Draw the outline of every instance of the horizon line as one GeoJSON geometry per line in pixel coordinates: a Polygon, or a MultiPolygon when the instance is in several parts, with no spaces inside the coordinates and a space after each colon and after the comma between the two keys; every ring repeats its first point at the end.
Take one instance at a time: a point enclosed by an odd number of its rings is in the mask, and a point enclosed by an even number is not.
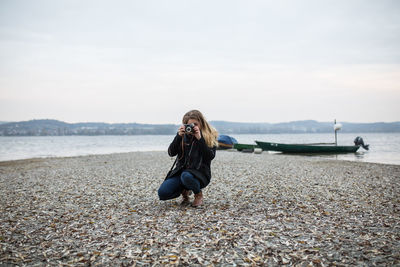
{"type": "MultiPolygon", "coordinates": [[[[180,125],[180,123],[176,124],[177,123],[163,123],[141,122],[116,122],[94,121],[86,121],[70,122],[57,119],[50,119],[35,119],[16,121],[10,121],[0,120],[0,123],[4,124],[9,123],[17,123],[33,121],[46,121],[44,120],[52,121],[56,121],[63,122],[68,124],[89,123],[93,123],[116,124],[137,124],[160,125],[180,125]]],[[[233,123],[264,124],[273,124],[290,123],[297,122],[314,121],[320,123],[329,123],[329,121],[319,121],[315,119],[301,119],[297,120],[286,121],[276,122],[254,122],[244,121],[246,122],[241,121],[219,120],[208,120],[208,122],[222,122],[233,123]]],[[[400,122],[400,120],[396,121],[384,121],[364,122],[360,122],[340,121],[336,121],[338,123],[355,123],[359,124],[382,123],[396,123],[400,122]]],[[[333,125],[334,121],[331,121],[333,125]]]]}

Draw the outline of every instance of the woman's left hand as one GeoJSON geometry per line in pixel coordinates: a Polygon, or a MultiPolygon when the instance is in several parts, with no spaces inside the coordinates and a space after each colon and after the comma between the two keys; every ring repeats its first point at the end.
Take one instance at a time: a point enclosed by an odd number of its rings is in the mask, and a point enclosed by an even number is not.
{"type": "Polygon", "coordinates": [[[193,128],[194,132],[193,134],[196,138],[196,139],[200,140],[202,136],[201,133],[201,132],[198,126],[194,126],[193,128]]]}

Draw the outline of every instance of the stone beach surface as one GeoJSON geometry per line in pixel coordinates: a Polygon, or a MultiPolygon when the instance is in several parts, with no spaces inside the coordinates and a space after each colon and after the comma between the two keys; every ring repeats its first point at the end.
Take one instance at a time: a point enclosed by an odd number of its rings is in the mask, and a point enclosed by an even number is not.
{"type": "Polygon", "coordinates": [[[0,265],[39,266],[155,266],[164,265],[197,266],[297,266],[400,265],[400,166],[335,160],[312,157],[263,153],[255,154],[219,150],[212,164],[212,181],[204,191],[204,205],[201,209],[180,205],[181,198],[167,201],[158,200],[157,191],[173,161],[165,152],[138,152],[65,158],[53,158],[0,162],[0,265]]]}

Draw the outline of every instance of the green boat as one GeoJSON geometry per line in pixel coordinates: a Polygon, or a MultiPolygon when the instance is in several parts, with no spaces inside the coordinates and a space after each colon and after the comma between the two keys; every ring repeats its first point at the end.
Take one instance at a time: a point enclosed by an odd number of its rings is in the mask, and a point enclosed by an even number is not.
{"type": "Polygon", "coordinates": [[[254,151],[255,148],[257,148],[259,147],[255,144],[243,144],[237,143],[236,145],[235,143],[233,148],[238,150],[239,151],[252,151],[250,152],[254,151]]]}
{"type": "Polygon", "coordinates": [[[269,142],[255,141],[260,148],[265,151],[278,151],[284,153],[355,153],[359,149],[360,145],[348,146],[338,146],[333,143],[326,143],[304,144],[291,144],[275,143],[269,142]]]}

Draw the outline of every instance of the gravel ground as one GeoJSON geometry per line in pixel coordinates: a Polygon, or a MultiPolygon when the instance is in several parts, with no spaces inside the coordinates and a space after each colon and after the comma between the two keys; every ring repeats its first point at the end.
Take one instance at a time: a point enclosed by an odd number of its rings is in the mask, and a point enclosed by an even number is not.
{"type": "Polygon", "coordinates": [[[39,159],[5,162],[0,162],[0,265],[16,264],[29,266],[56,265],[86,266],[93,265],[107,266],[112,265],[128,266],[135,265],[215,265],[219,266],[292,265],[298,266],[400,265],[400,166],[330,160],[313,157],[282,155],[263,153],[259,155],[219,150],[212,164],[213,180],[204,191],[205,205],[199,209],[180,205],[181,198],[163,202],[157,199],[157,189],[173,162],[166,152],[143,152],[64,158],[39,159]]]}

